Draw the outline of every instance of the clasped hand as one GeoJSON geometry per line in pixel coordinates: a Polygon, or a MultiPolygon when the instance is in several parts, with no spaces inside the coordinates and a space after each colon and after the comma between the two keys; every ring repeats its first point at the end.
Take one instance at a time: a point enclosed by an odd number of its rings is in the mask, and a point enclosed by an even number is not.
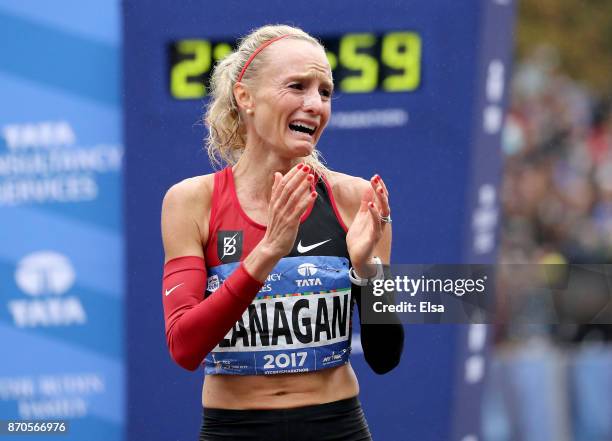
{"type": "MultiPolygon", "coordinates": [[[[382,179],[378,174],[370,179],[370,186],[363,191],[359,209],[347,233],[346,241],[348,250],[353,266],[363,272],[364,267],[370,262],[370,258],[373,254],[376,247],[382,237],[384,232],[387,227],[387,222],[382,222],[381,217],[390,216],[389,197],[388,191],[382,179]]],[[[366,278],[369,274],[358,274],[366,278]]]]}
{"type": "Polygon", "coordinates": [[[283,176],[279,171],[274,174],[274,179],[268,211],[268,223],[265,235],[262,240],[273,254],[279,258],[283,257],[289,253],[293,247],[296,239],[301,217],[305,212],[310,203],[315,199],[317,194],[312,188],[314,178],[310,171],[310,167],[299,163],[283,176]]]}

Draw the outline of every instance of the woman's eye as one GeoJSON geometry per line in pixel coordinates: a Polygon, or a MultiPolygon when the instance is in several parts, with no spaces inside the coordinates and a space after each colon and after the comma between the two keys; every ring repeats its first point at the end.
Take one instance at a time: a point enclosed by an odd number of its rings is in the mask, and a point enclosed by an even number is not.
{"type": "Polygon", "coordinates": [[[324,97],[328,98],[331,97],[332,93],[331,90],[325,89],[324,89],[320,91],[320,94],[324,97]]]}

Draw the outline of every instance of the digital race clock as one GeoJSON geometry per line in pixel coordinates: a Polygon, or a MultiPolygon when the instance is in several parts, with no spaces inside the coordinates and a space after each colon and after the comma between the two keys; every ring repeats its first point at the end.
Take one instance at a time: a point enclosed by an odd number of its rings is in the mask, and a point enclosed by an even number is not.
{"type": "MultiPolygon", "coordinates": [[[[356,93],[365,93],[377,90],[388,92],[409,92],[419,88],[421,77],[421,38],[418,33],[407,31],[395,31],[382,34],[366,33],[350,33],[335,37],[321,37],[331,67],[337,92],[356,93]]],[[[203,39],[182,39],[169,44],[169,90],[172,97],[182,100],[199,99],[207,95],[209,80],[214,64],[231,52],[237,45],[236,41],[231,42],[203,39]]]]}

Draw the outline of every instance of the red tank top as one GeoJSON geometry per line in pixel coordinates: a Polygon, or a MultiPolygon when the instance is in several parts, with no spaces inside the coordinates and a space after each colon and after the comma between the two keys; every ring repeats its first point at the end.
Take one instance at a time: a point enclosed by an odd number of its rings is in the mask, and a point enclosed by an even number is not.
{"type": "MultiPolygon", "coordinates": [[[[280,260],[268,276],[262,288],[241,318],[225,337],[205,358],[205,374],[246,375],[264,375],[315,371],[338,366],[348,362],[351,345],[351,321],[353,306],[348,271],[350,264],[346,243],[346,228],[339,215],[329,186],[324,179],[319,179],[314,186],[318,196],[302,218],[295,243],[291,252],[280,260]]],[[[232,169],[229,167],[215,174],[209,230],[209,238],[204,250],[208,276],[206,296],[216,290],[263,238],[266,228],[249,218],[240,206],[235,189],[232,169]]]]}
{"type": "MultiPolygon", "coordinates": [[[[265,234],[266,226],[258,223],[251,219],[244,211],[239,203],[235,189],[233,174],[230,166],[214,174],[214,187],[211,204],[208,241],[205,247],[205,259],[207,267],[213,267],[226,263],[242,261],[260,241],[265,234]]],[[[294,250],[289,255],[303,255],[297,252],[296,248],[301,242],[305,245],[312,244],[324,239],[336,239],[333,243],[325,244],[317,248],[317,255],[328,254],[349,257],[345,244],[346,227],[340,216],[330,187],[327,181],[322,178],[313,186],[318,194],[317,199],[303,215],[294,250]]]]}

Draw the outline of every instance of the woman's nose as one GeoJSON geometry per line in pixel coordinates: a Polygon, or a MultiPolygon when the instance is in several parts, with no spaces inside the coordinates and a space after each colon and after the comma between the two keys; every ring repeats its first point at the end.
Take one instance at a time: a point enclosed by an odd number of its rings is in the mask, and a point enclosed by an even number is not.
{"type": "Polygon", "coordinates": [[[303,108],[308,111],[315,112],[320,112],[322,104],[322,100],[320,95],[318,91],[310,92],[304,95],[303,108]]]}

